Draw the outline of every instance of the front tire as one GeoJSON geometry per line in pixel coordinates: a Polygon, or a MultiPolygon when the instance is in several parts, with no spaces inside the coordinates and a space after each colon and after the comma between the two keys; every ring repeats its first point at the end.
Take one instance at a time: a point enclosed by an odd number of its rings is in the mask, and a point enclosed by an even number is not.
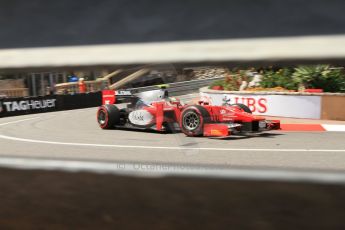
{"type": "Polygon", "coordinates": [[[99,108],[97,114],[97,119],[99,126],[103,129],[109,129],[114,128],[115,125],[119,124],[120,120],[120,112],[118,108],[114,105],[108,104],[107,105],[103,105],[100,107],[99,108]]]}
{"type": "Polygon", "coordinates": [[[202,136],[203,134],[203,128],[205,123],[209,123],[210,121],[210,116],[208,112],[204,107],[197,105],[193,106],[190,106],[184,109],[181,114],[180,121],[181,131],[188,136],[202,136]]]}

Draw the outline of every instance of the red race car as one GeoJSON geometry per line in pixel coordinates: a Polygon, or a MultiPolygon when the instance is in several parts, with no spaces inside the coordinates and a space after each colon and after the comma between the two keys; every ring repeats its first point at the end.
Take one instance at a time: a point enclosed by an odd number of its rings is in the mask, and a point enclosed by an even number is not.
{"type": "Polygon", "coordinates": [[[122,104],[116,105],[112,104],[108,104],[100,106],[97,113],[97,121],[102,129],[121,128],[151,129],[159,131],[176,131],[180,130],[188,136],[227,136],[241,132],[258,132],[268,130],[280,129],[280,122],[277,120],[267,120],[264,118],[253,115],[248,107],[242,104],[237,104],[226,106],[214,106],[202,101],[195,105],[185,105],[177,99],[169,97],[166,90],[161,89],[151,91],[143,92],[136,95],[130,95],[126,92],[126,96],[122,97],[122,104]]]}

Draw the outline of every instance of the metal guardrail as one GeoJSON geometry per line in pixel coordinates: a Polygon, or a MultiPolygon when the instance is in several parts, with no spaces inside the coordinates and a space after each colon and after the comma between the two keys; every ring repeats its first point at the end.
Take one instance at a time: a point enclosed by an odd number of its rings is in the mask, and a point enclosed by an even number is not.
{"type": "MultiPolygon", "coordinates": [[[[168,87],[167,88],[169,95],[174,96],[182,95],[183,94],[195,92],[197,90],[202,87],[208,86],[209,85],[213,82],[217,80],[221,80],[225,78],[226,77],[217,77],[213,78],[198,80],[185,81],[173,83],[167,83],[168,87]]],[[[152,86],[141,87],[135,88],[129,88],[125,90],[129,90],[133,93],[137,93],[158,89],[158,85],[154,85],[152,86]]]]}
{"type": "MultiPolygon", "coordinates": [[[[190,93],[194,92],[200,88],[209,85],[214,81],[223,79],[226,77],[216,77],[212,78],[198,80],[184,81],[172,83],[165,83],[168,85],[167,90],[171,96],[176,96],[181,95],[186,93],[190,93]]],[[[78,82],[74,82],[72,83],[66,83],[58,84],[54,87],[56,87],[57,94],[64,94],[64,91],[67,91],[69,93],[76,93],[79,91],[78,86],[78,82]]],[[[87,92],[93,92],[101,90],[108,87],[106,83],[105,85],[103,79],[92,81],[85,81],[87,88],[87,92]]],[[[153,90],[158,89],[158,85],[153,85],[151,86],[140,87],[132,88],[128,88],[125,90],[129,90],[136,93],[153,90]]]]}
{"type": "MultiPolygon", "coordinates": [[[[86,87],[86,91],[89,92],[94,92],[99,91],[108,87],[112,84],[112,80],[113,78],[118,76],[119,72],[120,73],[124,71],[121,69],[117,69],[119,70],[114,71],[107,75],[101,78],[91,81],[85,81],[86,87]]],[[[59,94],[74,93],[78,93],[79,91],[78,82],[66,82],[64,83],[57,84],[55,85],[56,93],[59,94]]]]}

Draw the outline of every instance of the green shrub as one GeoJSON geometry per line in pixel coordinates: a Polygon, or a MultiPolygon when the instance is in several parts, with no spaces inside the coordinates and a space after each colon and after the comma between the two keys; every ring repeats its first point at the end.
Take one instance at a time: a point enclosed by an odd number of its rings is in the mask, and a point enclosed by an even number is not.
{"type": "Polygon", "coordinates": [[[315,66],[300,66],[296,68],[292,76],[294,82],[299,85],[305,88],[317,88],[322,89],[326,92],[345,92],[345,74],[343,68],[333,68],[328,65],[317,65],[315,66]]]}
{"type": "Polygon", "coordinates": [[[218,86],[222,86],[224,88],[225,81],[223,80],[217,80],[213,82],[212,82],[210,86],[208,87],[211,89],[213,88],[211,87],[218,86]]]}
{"type": "MultiPolygon", "coordinates": [[[[277,71],[271,69],[262,72],[263,77],[259,87],[268,88],[282,87],[289,90],[297,90],[300,88],[315,88],[322,89],[326,92],[345,92],[345,72],[343,68],[335,68],[328,65],[317,65],[313,66],[299,66],[295,68],[284,68],[277,71]]],[[[222,86],[225,90],[234,91],[238,91],[242,81],[243,80],[250,82],[251,78],[246,74],[247,70],[240,70],[237,75],[229,75],[223,80],[218,80],[212,83],[210,87],[211,89],[214,86],[222,86]]]]}
{"type": "Polygon", "coordinates": [[[242,82],[242,80],[241,76],[237,75],[230,75],[226,77],[225,80],[224,90],[233,91],[238,91],[240,86],[242,82]]]}
{"type": "Polygon", "coordinates": [[[211,88],[215,86],[221,86],[225,89],[223,90],[232,91],[238,91],[242,81],[240,76],[236,75],[229,75],[223,80],[217,80],[212,83],[209,88],[211,88]]]}
{"type": "Polygon", "coordinates": [[[260,81],[260,86],[264,88],[269,88],[282,87],[286,89],[293,90],[297,90],[298,86],[298,83],[294,82],[292,78],[293,69],[289,68],[284,68],[277,71],[271,70],[270,70],[263,72],[263,77],[261,83],[260,81]]]}

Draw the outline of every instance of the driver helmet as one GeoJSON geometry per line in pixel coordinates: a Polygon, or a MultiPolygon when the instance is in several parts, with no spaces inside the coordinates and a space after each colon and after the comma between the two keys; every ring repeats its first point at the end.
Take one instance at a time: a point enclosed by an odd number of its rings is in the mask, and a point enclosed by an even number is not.
{"type": "Polygon", "coordinates": [[[152,102],[161,101],[165,99],[165,91],[163,90],[152,90],[150,91],[142,92],[137,94],[137,95],[140,99],[143,102],[147,105],[151,104],[152,102]]]}

